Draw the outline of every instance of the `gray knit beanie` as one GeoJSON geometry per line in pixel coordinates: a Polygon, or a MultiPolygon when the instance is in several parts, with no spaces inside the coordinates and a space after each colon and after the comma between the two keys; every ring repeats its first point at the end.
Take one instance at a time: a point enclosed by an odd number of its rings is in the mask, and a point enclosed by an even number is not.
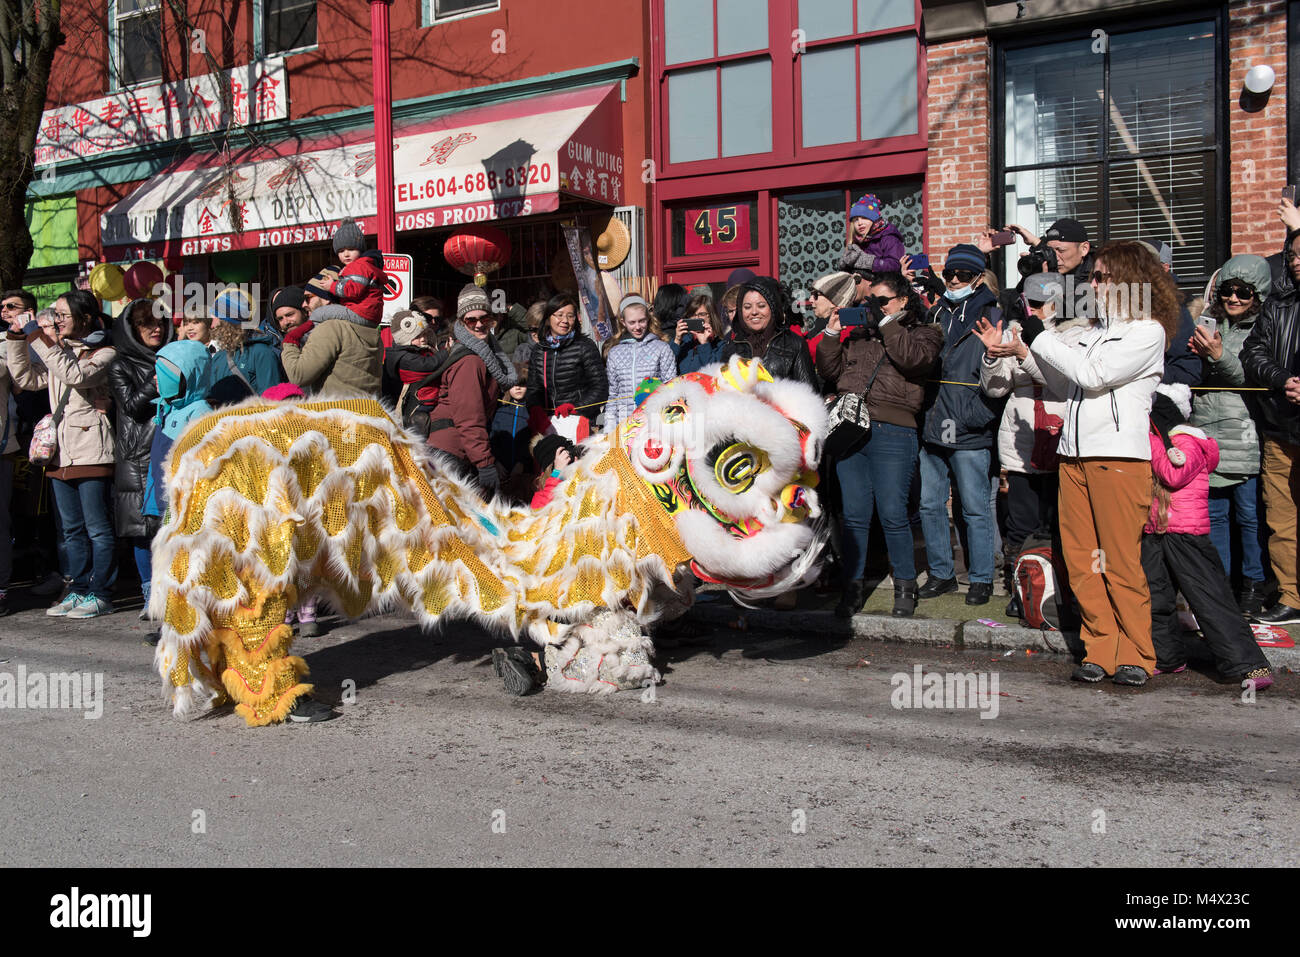
{"type": "Polygon", "coordinates": [[[346,249],[353,249],[364,252],[365,247],[365,240],[364,235],[352,217],[344,219],[333,237],[332,246],[335,253],[339,253],[346,249]]]}
{"type": "Polygon", "coordinates": [[[463,287],[458,297],[457,304],[457,319],[462,321],[469,312],[479,310],[491,313],[490,302],[485,290],[475,284],[471,283],[463,287]]]}

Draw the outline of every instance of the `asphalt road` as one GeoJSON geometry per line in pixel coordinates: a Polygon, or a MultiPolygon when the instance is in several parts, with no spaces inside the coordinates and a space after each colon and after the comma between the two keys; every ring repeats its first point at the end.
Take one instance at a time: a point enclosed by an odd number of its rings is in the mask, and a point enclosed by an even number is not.
{"type": "Polygon", "coordinates": [[[346,679],[356,683],[356,700],[332,723],[249,729],[229,710],[191,722],[171,718],[133,613],[82,623],[47,619],[37,610],[0,620],[0,673],[100,672],[104,682],[103,717],[87,721],[80,711],[0,709],[0,832],[9,866],[466,865],[1296,865],[1300,844],[1295,805],[1300,747],[1300,679],[1289,673],[1251,704],[1203,674],[1171,675],[1140,690],[1070,684],[1062,659],[768,634],[725,630],[668,654],[665,683],[648,694],[507,696],[488,665],[489,636],[461,623],[427,636],[399,617],[375,618],[297,643],[325,700],[340,701],[346,679]],[[997,717],[981,718],[979,709],[895,709],[890,678],[920,663],[927,672],[984,672],[998,676],[997,717]]]}

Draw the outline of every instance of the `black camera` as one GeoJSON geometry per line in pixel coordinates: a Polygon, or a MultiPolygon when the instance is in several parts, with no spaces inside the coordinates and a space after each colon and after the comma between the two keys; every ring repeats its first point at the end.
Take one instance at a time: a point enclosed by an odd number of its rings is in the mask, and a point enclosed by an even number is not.
{"type": "Polygon", "coordinates": [[[1017,267],[1020,274],[1025,277],[1042,272],[1045,263],[1049,272],[1058,272],[1058,259],[1056,251],[1044,242],[1040,242],[1028,250],[1028,253],[1018,258],[1017,267]]]}

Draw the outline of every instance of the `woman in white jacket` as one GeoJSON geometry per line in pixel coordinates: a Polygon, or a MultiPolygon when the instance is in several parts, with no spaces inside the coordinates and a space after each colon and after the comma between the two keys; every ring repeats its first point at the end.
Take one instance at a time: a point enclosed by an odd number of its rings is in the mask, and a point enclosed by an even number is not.
{"type": "Polygon", "coordinates": [[[1179,310],[1176,286],[1151,253],[1135,241],[1108,243],[1095,259],[1091,281],[1100,323],[1090,328],[1073,343],[1054,335],[1038,336],[1030,350],[1050,387],[1057,381],[1065,386],[1066,403],[1059,447],[1059,515],[1064,563],[1083,619],[1081,637],[1087,649],[1083,661],[1071,674],[1072,679],[1095,683],[1110,675],[1117,684],[1142,686],[1155,668],[1149,588],[1140,560],[1141,534],[1153,496],[1148,433],[1152,396],[1163,375],[1165,351],[1178,326],[1179,310]]]}
{"type": "Polygon", "coordinates": [[[1065,318],[1065,288],[1062,276],[1055,272],[1034,274],[1026,279],[1022,292],[1028,318],[1028,331],[1013,319],[1005,333],[1000,322],[995,327],[982,318],[974,330],[987,349],[981,367],[980,386],[992,398],[1009,397],[1002,416],[998,436],[999,463],[1006,474],[1006,525],[1003,537],[1004,577],[1010,598],[1005,614],[1014,618],[1023,614],[1013,581],[1016,559],[1026,538],[1041,528],[1055,528],[1058,495],[1057,446],[1066,406],[1066,386],[1059,376],[1050,388],[1029,347],[1038,335],[1051,334],[1074,346],[1094,323],[1088,318],[1065,318]]]}

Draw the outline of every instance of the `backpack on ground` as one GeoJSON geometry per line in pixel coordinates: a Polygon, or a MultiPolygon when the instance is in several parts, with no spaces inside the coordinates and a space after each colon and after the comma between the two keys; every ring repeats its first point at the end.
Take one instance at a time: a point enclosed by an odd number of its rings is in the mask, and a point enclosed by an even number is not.
{"type": "Polygon", "coordinates": [[[1014,568],[1014,585],[1022,610],[1022,624],[1042,630],[1061,631],[1063,616],[1070,617],[1070,596],[1063,584],[1066,580],[1063,566],[1049,539],[1036,533],[1026,538],[1014,568]]]}

